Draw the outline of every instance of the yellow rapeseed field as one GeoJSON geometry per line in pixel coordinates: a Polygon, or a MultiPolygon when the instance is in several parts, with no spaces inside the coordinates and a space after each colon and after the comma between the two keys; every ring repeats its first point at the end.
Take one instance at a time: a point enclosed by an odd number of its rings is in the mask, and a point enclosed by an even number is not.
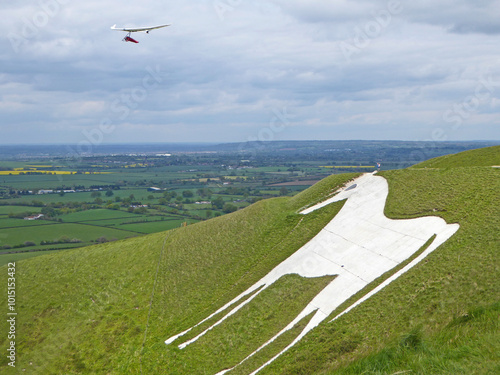
{"type": "MultiPolygon", "coordinates": [[[[75,171],[57,171],[35,170],[13,170],[11,171],[0,171],[0,175],[18,175],[34,173],[39,174],[65,175],[70,175],[78,173],[75,171]]],[[[81,174],[108,174],[112,172],[110,172],[81,172],[81,174]]]]}
{"type": "Polygon", "coordinates": [[[320,166],[320,168],[374,168],[374,166],[372,165],[368,166],[320,166]]]}

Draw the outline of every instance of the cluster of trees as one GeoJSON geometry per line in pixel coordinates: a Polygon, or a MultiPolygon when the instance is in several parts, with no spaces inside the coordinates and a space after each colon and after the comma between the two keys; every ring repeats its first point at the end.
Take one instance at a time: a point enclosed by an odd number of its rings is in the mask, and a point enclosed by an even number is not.
{"type": "Polygon", "coordinates": [[[91,241],[92,242],[99,243],[103,243],[117,241],[117,239],[115,238],[108,239],[104,236],[102,236],[100,237],[95,240],[91,241]]]}
{"type": "Polygon", "coordinates": [[[251,193],[251,189],[247,187],[238,187],[230,186],[232,187],[228,187],[220,192],[220,194],[235,195],[241,195],[245,197],[248,197],[251,193]]]}
{"type": "MultiPolygon", "coordinates": [[[[24,175],[56,175],[56,172],[44,171],[21,171],[17,174],[21,176],[24,175]]],[[[11,174],[12,173],[8,174],[11,175],[11,174]]]]}
{"type": "Polygon", "coordinates": [[[137,214],[147,214],[148,210],[146,207],[139,207],[135,208],[133,207],[129,207],[128,209],[128,213],[129,212],[137,214]]]}
{"type": "MultiPolygon", "coordinates": [[[[102,192],[100,191],[93,191],[91,194],[91,198],[95,198],[96,199],[102,197],[102,192]]],[[[113,190],[109,189],[105,191],[105,196],[108,197],[108,198],[113,196],[114,194],[113,190]]]]}
{"type": "MultiPolygon", "coordinates": [[[[39,245],[49,245],[66,244],[70,244],[83,243],[82,239],[74,238],[70,238],[66,236],[62,236],[61,238],[52,240],[42,240],[39,245]]],[[[16,249],[28,247],[32,247],[38,245],[32,241],[25,241],[24,243],[16,245],[9,245],[7,244],[0,247],[0,249],[5,250],[16,249]]],[[[90,242],[101,243],[109,242],[118,240],[114,238],[109,239],[104,236],[102,236],[90,242]]]]}
{"type": "Polygon", "coordinates": [[[45,245],[67,243],[82,243],[83,241],[79,239],[75,238],[71,239],[70,238],[66,236],[62,236],[61,238],[54,240],[45,240],[40,242],[40,245],[45,245]]]}
{"type": "Polygon", "coordinates": [[[10,189],[8,193],[11,196],[31,195],[32,194],[29,190],[25,189],[17,190],[10,189]]]}
{"type": "MultiPolygon", "coordinates": [[[[41,240],[40,245],[64,244],[77,243],[82,243],[83,241],[75,238],[73,239],[68,238],[70,237],[64,236],[59,239],[53,240],[41,240]]],[[[25,241],[24,243],[12,246],[10,245],[4,245],[0,248],[4,250],[23,248],[26,247],[31,247],[36,246],[36,243],[32,241],[25,241]]]]}
{"type": "Polygon", "coordinates": [[[235,211],[238,209],[237,206],[231,203],[224,201],[223,197],[218,196],[218,197],[212,200],[212,206],[217,209],[221,210],[225,213],[230,213],[235,211]]]}
{"type": "Polygon", "coordinates": [[[121,188],[122,187],[118,184],[116,185],[91,185],[90,188],[91,189],[106,190],[104,191],[115,190],[120,190],[121,188]]]}
{"type": "Polygon", "coordinates": [[[37,244],[31,241],[26,241],[22,244],[20,244],[12,246],[7,244],[2,246],[1,249],[5,250],[22,248],[27,247],[34,246],[37,244]]]}

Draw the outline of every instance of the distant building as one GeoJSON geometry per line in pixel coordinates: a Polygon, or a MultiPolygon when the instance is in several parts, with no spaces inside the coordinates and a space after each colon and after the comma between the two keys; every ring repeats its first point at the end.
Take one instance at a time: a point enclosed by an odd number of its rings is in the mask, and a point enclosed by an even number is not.
{"type": "Polygon", "coordinates": [[[153,192],[158,192],[162,191],[162,189],[157,187],[152,187],[148,188],[148,191],[153,192]]]}
{"type": "Polygon", "coordinates": [[[42,189],[38,191],[38,194],[50,194],[54,193],[54,190],[42,190],[42,189]]]}
{"type": "Polygon", "coordinates": [[[25,216],[24,220],[36,220],[40,219],[45,216],[43,214],[39,214],[37,215],[26,217],[25,216]]]}

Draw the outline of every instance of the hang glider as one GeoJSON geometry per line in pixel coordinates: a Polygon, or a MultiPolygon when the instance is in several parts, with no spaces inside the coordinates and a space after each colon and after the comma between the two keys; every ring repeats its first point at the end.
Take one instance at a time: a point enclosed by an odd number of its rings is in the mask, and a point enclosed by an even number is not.
{"type": "Polygon", "coordinates": [[[111,27],[112,30],[124,31],[129,33],[123,39],[123,41],[128,42],[139,43],[139,42],[131,37],[131,33],[136,32],[144,32],[148,33],[152,30],[166,27],[171,25],[163,25],[150,27],[130,28],[118,28],[117,29],[116,24],[111,27]]]}

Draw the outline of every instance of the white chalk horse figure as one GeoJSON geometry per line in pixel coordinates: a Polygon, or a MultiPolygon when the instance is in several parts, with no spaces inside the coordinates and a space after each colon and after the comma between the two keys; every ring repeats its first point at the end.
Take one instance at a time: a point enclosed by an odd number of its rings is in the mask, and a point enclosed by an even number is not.
{"type": "MultiPolygon", "coordinates": [[[[300,314],[281,331],[239,363],[242,363],[268,345],[285,332],[291,329],[307,315],[314,314],[305,328],[285,349],[252,373],[258,372],[303,338],[308,332],[317,326],[324,320],[342,303],[376,279],[410,257],[424,245],[432,236],[436,235],[435,239],[419,256],[344,311],[336,316],[332,320],[336,319],[377,292],[418,263],[454,234],[459,228],[459,224],[447,224],[443,219],[436,217],[426,217],[404,220],[391,220],[384,216],[384,207],[388,192],[388,185],[385,179],[374,174],[365,174],[358,178],[348,187],[326,201],[301,212],[307,214],[333,202],[348,199],[341,210],[315,237],[276,267],[267,275],[247,290],[195,326],[166,340],[165,344],[170,344],[196,327],[240,301],[252,293],[254,294],[229,311],[219,320],[194,338],[179,345],[182,349],[194,342],[234,314],[284,275],[297,274],[307,278],[338,275],[323,290],[316,295],[300,314]]],[[[232,370],[232,368],[218,373],[220,375],[232,370]]]]}

